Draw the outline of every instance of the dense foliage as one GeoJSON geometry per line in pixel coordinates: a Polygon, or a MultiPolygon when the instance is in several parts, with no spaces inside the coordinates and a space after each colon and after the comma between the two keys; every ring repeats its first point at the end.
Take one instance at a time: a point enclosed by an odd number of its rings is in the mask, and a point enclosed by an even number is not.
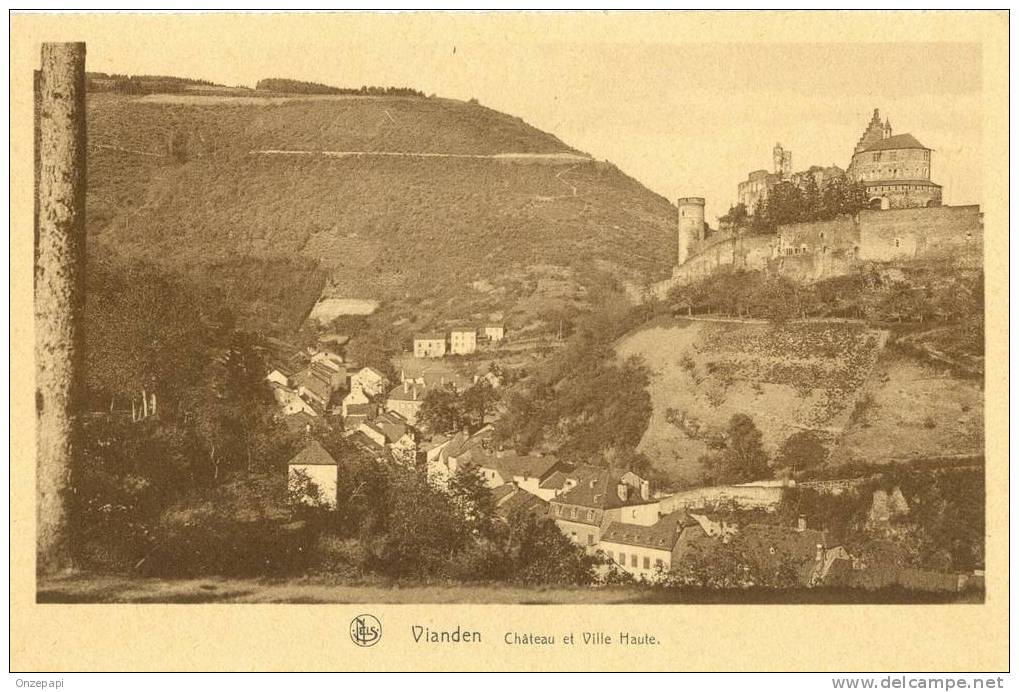
{"type": "Polygon", "coordinates": [[[588,463],[607,462],[607,454],[646,468],[646,460],[633,452],[647,427],[651,412],[651,401],[647,390],[649,375],[643,363],[638,358],[618,359],[614,351],[614,340],[656,313],[656,304],[630,307],[610,280],[606,279],[591,302],[598,307],[576,316],[574,332],[563,347],[504,396],[505,411],[496,425],[498,440],[523,452],[533,449],[547,449],[568,460],[588,463]]]}
{"type": "Polygon", "coordinates": [[[295,94],[343,95],[425,97],[424,93],[408,87],[394,87],[362,86],[358,88],[343,88],[330,86],[318,83],[290,79],[276,78],[268,78],[257,81],[256,90],[295,94]]]}
{"type": "Polygon", "coordinates": [[[718,485],[737,484],[768,479],[772,474],[764,448],[762,435],[750,417],[744,414],[734,414],[730,420],[726,432],[709,440],[709,447],[712,451],[702,459],[705,469],[704,480],[706,485],[718,485]]]}
{"type": "MultiPolygon", "coordinates": [[[[842,173],[826,181],[823,188],[819,189],[813,176],[806,176],[801,186],[789,181],[780,182],[770,189],[768,196],[757,204],[748,222],[754,232],[771,233],[779,225],[832,219],[841,214],[854,214],[868,205],[864,183],[850,180],[842,173]]],[[[740,217],[739,210],[731,209],[728,215],[740,217]]]]}

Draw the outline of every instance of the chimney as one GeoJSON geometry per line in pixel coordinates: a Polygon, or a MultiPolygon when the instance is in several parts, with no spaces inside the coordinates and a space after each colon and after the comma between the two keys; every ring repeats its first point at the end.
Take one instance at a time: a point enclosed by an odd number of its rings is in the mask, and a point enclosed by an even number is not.
{"type": "Polygon", "coordinates": [[[650,495],[649,490],[649,482],[646,480],[640,480],[640,495],[643,500],[648,500],[650,495]]]}
{"type": "Polygon", "coordinates": [[[807,527],[806,518],[804,515],[799,515],[797,523],[797,529],[796,527],[797,532],[801,532],[805,531],[807,527]]]}
{"type": "Polygon", "coordinates": [[[404,380],[403,384],[404,386],[404,394],[408,393],[409,389],[409,384],[407,380],[404,380]]]}
{"type": "Polygon", "coordinates": [[[621,482],[617,484],[617,494],[618,498],[622,501],[626,501],[628,498],[628,493],[629,487],[624,483],[621,482]]]}

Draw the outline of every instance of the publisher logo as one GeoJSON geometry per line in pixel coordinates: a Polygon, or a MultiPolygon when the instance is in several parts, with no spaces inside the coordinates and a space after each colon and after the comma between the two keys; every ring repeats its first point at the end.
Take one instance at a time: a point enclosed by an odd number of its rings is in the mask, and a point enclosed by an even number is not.
{"type": "Polygon", "coordinates": [[[379,620],[370,614],[363,614],[355,617],[352,621],[350,627],[350,635],[353,642],[359,646],[364,647],[370,647],[377,643],[381,637],[382,629],[379,620]]]}

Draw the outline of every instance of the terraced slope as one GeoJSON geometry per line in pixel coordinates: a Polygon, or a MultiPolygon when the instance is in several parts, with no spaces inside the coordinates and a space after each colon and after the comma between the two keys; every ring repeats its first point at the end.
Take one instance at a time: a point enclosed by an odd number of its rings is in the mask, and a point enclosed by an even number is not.
{"type": "Polygon", "coordinates": [[[639,447],[657,466],[682,481],[695,482],[700,472],[699,457],[708,451],[707,437],[723,430],[732,414],[749,413],[763,434],[766,447],[773,453],[791,434],[804,429],[814,430],[833,442],[849,422],[857,400],[880,352],[887,334],[855,324],[837,323],[793,323],[784,325],[679,319],[662,321],[637,330],[620,340],[616,350],[621,356],[640,355],[651,371],[652,418],[639,447]]]}

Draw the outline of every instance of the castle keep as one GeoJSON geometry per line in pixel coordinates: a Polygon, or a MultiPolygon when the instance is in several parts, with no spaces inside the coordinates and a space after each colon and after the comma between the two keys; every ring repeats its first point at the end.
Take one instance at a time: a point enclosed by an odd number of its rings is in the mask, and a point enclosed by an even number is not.
{"type": "Polygon", "coordinates": [[[910,134],[893,135],[891,124],[887,118],[882,125],[879,112],[875,108],[872,118],[856,146],[847,173],[851,179],[865,184],[871,208],[880,209],[940,206],[942,197],[940,185],[931,182],[931,151],[910,134]]]}
{"type": "MultiPolygon", "coordinates": [[[[717,270],[768,269],[802,281],[814,281],[847,273],[862,262],[887,262],[923,257],[942,257],[977,266],[982,262],[983,220],[979,205],[941,206],[942,188],[931,181],[931,151],[910,134],[894,135],[889,119],[882,122],[877,108],[855,148],[845,175],[865,185],[869,208],[852,215],[843,215],[834,219],[778,226],[774,234],[749,235],[734,229],[707,235],[704,220],[704,198],[690,197],[678,199],[677,261],[672,278],[654,285],[651,293],[663,297],[673,286],[699,279],[717,270]]],[[[738,187],[739,199],[751,212],[776,184],[786,181],[802,187],[811,176],[820,189],[831,178],[844,172],[836,166],[826,167],[814,166],[793,174],[791,153],[778,143],[773,151],[774,172],[754,171],[738,187]]]]}

